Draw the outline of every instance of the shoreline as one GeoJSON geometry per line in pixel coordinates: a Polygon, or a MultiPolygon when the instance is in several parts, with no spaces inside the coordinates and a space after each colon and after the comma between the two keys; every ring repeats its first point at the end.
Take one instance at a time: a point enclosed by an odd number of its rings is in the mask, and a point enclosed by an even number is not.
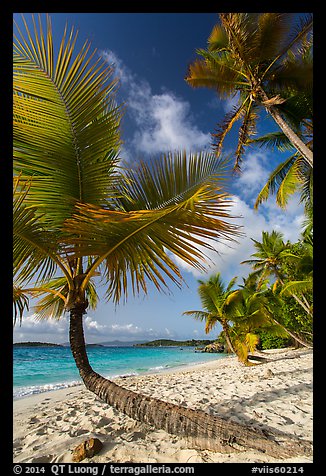
{"type": "MultiPolygon", "coordinates": [[[[172,373],[185,370],[186,369],[192,369],[192,367],[196,367],[202,365],[209,364],[218,360],[233,357],[227,354],[222,353],[215,355],[220,355],[224,357],[216,357],[216,359],[212,358],[212,360],[204,362],[198,362],[186,363],[160,369],[156,368],[152,369],[139,373],[135,373],[118,375],[111,377],[105,377],[113,381],[120,378],[139,377],[147,375],[158,374],[172,373]]],[[[48,384],[44,384],[42,387],[59,385],[58,386],[62,385],[62,388],[51,388],[33,393],[20,396],[13,396],[13,402],[20,401],[21,399],[30,398],[36,396],[63,390],[68,390],[79,386],[83,386],[81,379],[79,382],[75,381],[70,381],[59,383],[48,384]]],[[[13,387],[17,389],[21,387],[19,387],[13,387]]]]}
{"type": "MultiPolygon", "coordinates": [[[[285,349],[262,352],[271,358],[270,362],[250,367],[243,367],[234,355],[206,362],[139,375],[113,379],[116,383],[137,392],[194,409],[200,408],[208,413],[223,416],[233,421],[281,431],[305,440],[312,441],[312,351],[285,349]]],[[[41,393],[18,399],[13,401],[14,427],[14,462],[45,463],[72,462],[72,449],[86,439],[93,437],[99,438],[103,443],[102,451],[92,459],[85,459],[81,463],[129,462],[138,463],[255,462],[279,462],[257,451],[226,454],[191,448],[186,440],[136,421],[120,413],[102,401],[81,384],[73,387],[41,393]]],[[[298,456],[281,462],[312,462],[312,457],[298,456]]]]}

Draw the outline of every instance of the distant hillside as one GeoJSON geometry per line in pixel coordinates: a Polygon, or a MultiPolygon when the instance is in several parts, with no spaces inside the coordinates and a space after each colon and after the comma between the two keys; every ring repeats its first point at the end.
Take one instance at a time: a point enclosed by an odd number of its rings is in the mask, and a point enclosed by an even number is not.
{"type": "Polygon", "coordinates": [[[132,346],[146,342],[147,341],[142,340],[124,341],[117,340],[113,340],[113,341],[100,342],[101,345],[106,346],[114,346],[121,347],[128,346],[132,346]]]}
{"type": "Polygon", "coordinates": [[[152,341],[138,344],[135,344],[135,346],[140,347],[150,347],[171,346],[191,346],[195,347],[204,346],[208,345],[214,342],[214,340],[196,340],[194,339],[190,340],[180,341],[168,339],[160,339],[152,341]]]}
{"type": "MultiPolygon", "coordinates": [[[[133,346],[136,344],[143,343],[147,341],[141,340],[128,341],[112,340],[114,341],[109,341],[101,342],[93,344],[92,343],[88,344],[85,345],[88,347],[118,347],[133,346]]],[[[69,348],[69,342],[66,342],[62,344],[64,346],[68,346],[69,348]]]]}
{"type": "Polygon", "coordinates": [[[62,347],[62,345],[53,343],[35,342],[23,342],[19,343],[14,343],[13,345],[16,347],[62,347]]]}

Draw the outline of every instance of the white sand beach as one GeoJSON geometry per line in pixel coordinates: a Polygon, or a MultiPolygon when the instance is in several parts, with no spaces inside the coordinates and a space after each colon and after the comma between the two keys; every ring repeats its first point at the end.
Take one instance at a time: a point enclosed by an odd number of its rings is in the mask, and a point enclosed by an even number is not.
{"type": "MultiPolygon", "coordinates": [[[[99,438],[103,444],[102,451],[91,459],[85,459],[80,464],[92,462],[131,463],[189,463],[238,462],[259,463],[280,461],[257,451],[246,451],[227,454],[191,448],[186,439],[180,438],[131,419],[112,408],[82,386],[77,386],[61,390],[48,392],[14,401],[13,406],[14,430],[14,462],[38,463],[49,462],[72,462],[72,451],[79,443],[91,437],[99,438]]],[[[234,356],[163,373],[114,379],[117,383],[138,392],[170,402],[229,418],[234,421],[265,429],[275,429],[304,440],[312,441],[312,373],[313,357],[311,349],[283,349],[265,352],[273,361],[245,368],[234,356]]],[[[311,456],[298,456],[281,461],[304,463],[313,461],[311,456]]]]}

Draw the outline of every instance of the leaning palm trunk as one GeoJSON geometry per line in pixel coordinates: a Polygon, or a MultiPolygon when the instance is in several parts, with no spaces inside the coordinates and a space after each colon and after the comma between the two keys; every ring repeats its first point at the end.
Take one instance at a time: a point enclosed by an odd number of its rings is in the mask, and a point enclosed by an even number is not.
{"type": "MultiPolygon", "coordinates": [[[[297,302],[306,312],[309,316],[312,316],[312,314],[309,304],[305,298],[304,297],[305,302],[302,301],[296,294],[292,293],[291,294],[291,295],[297,302]]],[[[284,286],[284,282],[279,273],[277,271],[276,273],[277,275],[281,285],[284,286]]]]}
{"type": "Polygon", "coordinates": [[[288,329],[277,321],[275,318],[271,317],[272,321],[277,325],[279,326],[287,333],[297,342],[303,346],[308,348],[312,348],[312,345],[309,344],[293,333],[288,329]]]}
{"type": "Polygon", "coordinates": [[[259,91],[262,97],[263,101],[262,103],[265,107],[268,113],[270,114],[293,145],[299,152],[310,167],[313,168],[313,153],[306,145],[298,136],[282,117],[278,110],[273,105],[268,103],[270,100],[265,92],[260,87],[259,91]]]}
{"type": "Polygon", "coordinates": [[[286,457],[311,453],[311,443],[281,434],[268,434],[264,431],[229,421],[217,416],[210,415],[201,410],[196,410],[182,407],[128,390],[101,376],[92,369],[87,356],[83,330],[82,317],[85,312],[86,305],[79,304],[70,309],[70,347],[81,377],[87,389],[94,393],[107,403],[128,416],[134,419],[151,425],[158,429],[162,429],[171,434],[177,435],[188,439],[190,445],[196,448],[222,452],[242,451],[246,449],[253,449],[275,457],[286,457]]]}
{"type": "Polygon", "coordinates": [[[229,333],[229,328],[227,323],[223,324],[223,329],[226,341],[229,349],[232,353],[236,353],[236,352],[232,343],[229,333]]]}

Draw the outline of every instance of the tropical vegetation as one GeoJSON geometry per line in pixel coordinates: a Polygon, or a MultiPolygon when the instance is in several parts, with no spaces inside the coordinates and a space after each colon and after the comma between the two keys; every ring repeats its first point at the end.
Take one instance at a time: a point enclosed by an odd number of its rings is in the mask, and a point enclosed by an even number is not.
{"type": "Polygon", "coordinates": [[[313,105],[312,97],[313,73],[313,24],[312,15],[307,15],[294,23],[294,13],[219,13],[220,23],[215,25],[208,39],[208,49],[198,49],[199,58],[190,65],[186,80],[189,85],[195,88],[203,87],[212,89],[222,98],[237,98],[237,102],[212,135],[217,155],[221,152],[226,137],[237,123],[241,124],[238,130],[238,143],[235,153],[235,169],[240,171],[245,150],[248,146],[257,145],[282,152],[289,151],[293,153],[275,168],[257,196],[255,209],[271,195],[276,194],[276,202],[280,207],[285,208],[291,195],[299,191],[308,215],[312,210],[313,202],[313,105]],[[266,111],[279,127],[278,131],[267,133],[257,138],[257,125],[262,109],[266,111]]]}
{"type": "MultiPolygon", "coordinates": [[[[23,16],[24,33],[16,23],[14,38],[13,110],[14,198],[13,216],[14,248],[14,323],[20,322],[30,305],[30,299],[36,300],[35,311],[39,318],[60,319],[64,313],[69,313],[69,335],[71,351],[82,380],[87,388],[109,404],[131,417],[172,433],[193,438],[197,447],[216,451],[235,446],[257,448],[273,455],[295,451],[295,444],[283,442],[283,449],[267,434],[203,412],[175,405],[130,391],[101,376],[92,368],[88,359],[83,327],[83,317],[89,308],[95,309],[98,303],[97,286],[100,282],[106,289],[106,299],[118,303],[132,294],[147,293],[149,281],[160,291],[172,284],[182,286],[183,279],[173,255],[201,271],[205,270],[205,250],[214,250],[213,243],[221,239],[235,240],[240,232],[230,213],[231,197],[224,187],[224,179],[230,176],[230,163],[220,154],[224,137],[238,118],[243,118],[236,155],[236,167],[240,164],[244,146],[251,135],[259,107],[264,107],[273,117],[305,163],[312,167],[312,149],[297,127],[289,128],[287,99],[279,94],[288,83],[292,90],[309,82],[305,65],[299,65],[294,50],[308,37],[312,22],[308,17],[294,36],[288,36],[288,14],[231,14],[220,14],[222,25],[212,31],[210,51],[204,52],[205,62],[196,62],[191,71],[193,85],[212,84],[224,96],[240,91],[241,104],[216,136],[216,151],[200,153],[175,152],[128,167],[122,166],[120,129],[123,111],[116,98],[118,80],[114,79],[113,68],[92,50],[89,41],[77,50],[77,32],[66,28],[58,48],[54,44],[50,17],[46,16],[46,26],[32,17],[33,33],[23,16]],[[215,77],[206,79],[201,83],[207,72],[215,77]],[[276,48],[282,38],[282,49],[276,48]]],[[[235,278],[225,287],[219,274],[199,284],[204,311],[185,312],[205,322],[207,332],[220,323],[229,346],[245,364],[259,343],[258,333],[262,331],[291,335],[305,343],[298,331],[289,330],[296,324],[282,321],[276,313],[277,303],[300,308],[296,322],[302,321],[306,340],[310,338],[312,314],[312,251],[309,247],[309,224],[304,242],[292,248],[279,237],[264,235],[252,262],[257,280],[251,279],[234,291],[235,278]],[[275,280],[267,287],[266,279],[275,280]]]]}
{"type": "Polygon", "coordinates": [[[252,255],[253,259],[246,260],[241,263],[252,264],[253,270],[238,288],[234,289],[237,278],[232,278],[228,285],[224,286],[220,273],[215,274],[206,280],[199,280],[198,292],[203,309],[195,311],[185,311],[184,314],[205,322],[205,330],[208,334],[219,323],[222,329],[217,342],[225,342],[229,350],[237,355],[240,361],[246,365],[250,365],[250,355],[258,348],[272,348],[290,345],[312,347],[312,309],[313,305],[312,282],[312,237],[305,236],[296,243],[284,242],[282,234],[274,231],[270,233],[262,231],[262,241],[253,240],[257,252],[252,255]]]}
{"type": "Polygon", "coordinates": [[[225,138],[236,122],[241,121],[238,137],[238,143],[235,153],[235,168],[239,168],[248,141],[255,134],[259,111],[264,108],[282,130],[282,139],[286,138],[295,148],[302,159],[309,167],[313,168],[313,154],[310,142],[302,131],[310,128],[312,87],[312,62],[311,53],[313,20],[310,14],[293,27],[293,13],[219,13],[220,22],[215,25],[208,39],[208,48],[196,50],[201,57],[190,65],[186,78],[187,83],[194,88],[203,87],[213,89],[222,99],[239,95],[238,103],[219,126],[217,132],[213,134],[216,151],[220,153],[225,138]]]}
{"type": "MultiPolygon", "coordinates": [[[[67,311],[70,317],[69,337],[71,350],[82,380],[87,388],[109,404],[131,417],[172,433],[195,438],[195,446],[217,450],[225,447],[225,436],[229,433],[234,442],[234,426],[218,417],[213,417],[202,411],[185,408],[130,391],[101,376],[91,367],[87,354],[83,329],[83,315],[97,304],[96,281],[99,276],[106,287],[106,297],[117,303],[129,293],[146,292],[149,280],[160,290],[166,288],[169,282],[182,285],[182,276],[171,254],[177,256],[198,269],[204,269],[203,250],[213,248],[208,243],[221,238],[234,239],[239,228],[231,222],[229,196],[222,188],[222,181],[229,173],[228,163],[213,153],[186,154],[179,151],[125,170],[120,164],[120,131],[121,109],[115,100],[116,80],[112,79],[112,67],[90,52],[89,42],[85,43],[79,51],[75,51],[77,33],[65,31],[56,57],[54,48],[50,17],[44,33],[40,17],[33,36],[24,18],[25,34],[16,26],[14,41],[14,256],[14,288],[15,318],[20,321],[29,305],[29,297],[37,298],[36,312],[41,318],[50,317],[58,319],[67,311]]],[[[273,440],[248,428],[239,427],[236,440],[239,445],[264,447],[269,452],[277,451],[273,440]]]]}
{"type": "MultiPolygon", "coordinates": [[[[250,352],[254,352],[259,342],[259,338],[254,331],[261,328],[267,329],[271,327],[266,297],[261,292],[253,292],[248,288],[244,288],[236,290],[232,289],[238,277],[233,277],[226,287],[221,278],[220,272],[211,276],[207,281],[199,280],[199,284],[198,291],[202,305],[203,310],[194,310],[186,311],[182,314],[191,316],[196,319],[205,322],[205,332],[208,333],[219,323],[222,328],[223,336],[225,340],[229,351],[235,353],[238,357],[240,361],[247,365],[252,365],[248,358],[250,352]]],[[[282,330],[278,328],[278,332],[282,334],[282,330]]]]}

